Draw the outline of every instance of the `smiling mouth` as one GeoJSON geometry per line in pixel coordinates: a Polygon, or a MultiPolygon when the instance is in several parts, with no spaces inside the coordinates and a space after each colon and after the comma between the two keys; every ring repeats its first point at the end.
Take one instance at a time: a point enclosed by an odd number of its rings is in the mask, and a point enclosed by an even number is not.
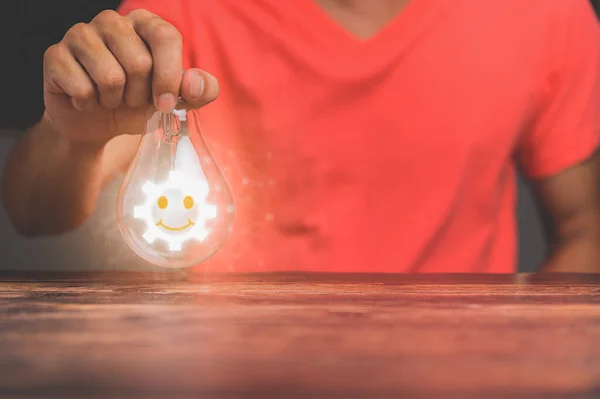
{"type": "Polygon", "coordinates": [[[189,227],[194,225],[194,223],[190,220],[192,219],[188,219],[188,223],[186,225],[179,227],[172,227],[165,225],[161,219],[156,225],[157,226],[163,227],[165,229],[172,231],[180,231],[185,229],[189,227]]]}

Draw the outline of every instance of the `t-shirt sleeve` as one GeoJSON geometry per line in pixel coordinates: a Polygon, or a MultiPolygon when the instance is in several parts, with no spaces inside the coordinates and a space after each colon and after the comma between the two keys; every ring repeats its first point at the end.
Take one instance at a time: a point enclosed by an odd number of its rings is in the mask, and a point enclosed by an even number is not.
{"type": "Polygon", "coordinates": [[[126,15],[130,12],[137,9],[144,9],[160,17],[177,28],[183,37],[183,65],[185,69],[192,67],[191,62],[194,49],[193,38],[190,31],[190,23],[187,22],[190,17],[187,7],[187,2],[184,0],[124,0],[117,9],[117,12],[122,15],[126,15]]]}
{"type": "Polygon", "coordinates": [[[588,0],[558,0],[554,3],[564,10],[556,14],[558,31],[552,35],[559,40],[551,44],[552,51],[548,71],[547,90],[531,128],[524,137],[519,147],[520,163],[531,179],[542,179],[556,175],[568,168],[584,161],[594,154],[600,141],[600,24],[588,0]]]}

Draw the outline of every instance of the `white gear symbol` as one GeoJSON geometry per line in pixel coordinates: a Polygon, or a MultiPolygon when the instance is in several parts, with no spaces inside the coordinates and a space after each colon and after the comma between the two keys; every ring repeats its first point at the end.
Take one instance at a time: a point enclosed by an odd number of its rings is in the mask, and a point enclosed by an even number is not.
{"type": "Polygon", "coordinates": [[[142,237],[151,245],[156,239],[164,240],[172,251],[180,251],[184,242],[193,239],[202,241],[208,236],[209,231],[206,227],[206,221],[217,216],[217,206],[206,203],[209,192],[209,187],[206,181],[188,180],[182,171],[171,170],[167,181],[159,186],[149,181],[143,185],[142,190],[146,195],[146,200],[144,204],[134,207],[134,218],[144,220],[148,228],[142,237]],[[168,224],[164,220],[175,221],[177,225],[168,224]],[[164,207],[159,203],[162,198],[164,207]],[[187,204],[184,199],[188,200],[187,204]]]}

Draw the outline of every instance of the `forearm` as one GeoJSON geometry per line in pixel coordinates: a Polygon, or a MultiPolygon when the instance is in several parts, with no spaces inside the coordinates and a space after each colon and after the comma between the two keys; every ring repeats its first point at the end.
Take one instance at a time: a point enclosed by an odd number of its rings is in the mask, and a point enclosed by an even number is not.
{"type": "Polygon", "coordinates": [[[56,234],[71,230],[83,222],[93,210],[102,185],[102,156],[104,146],[96,143],[90,144],[80,144],[72,142],[54,130],[50,123],[44,119],[25,134],[14,147],[5,167],[3,175],[2,194],[6,210],[15,227],[23,235],[33,235],[56,234]]]}
{"type": "Polygon", "coordinates": [[[592,156],[552,177],[535,182],[539,197],[551,222],[553,236],[552,255],[543,267],[541,271],[574,272],[581,272],[600,273],[600,158],[597,152],[592,156]]]}
{"type": "Polygon", "coordinates": [[[555,247],[550,258],[543,266],[541,271],[548,272],[596,273],[600,273],[600,229],[593,227],[579,233],[570,237],[563,237],[555,247]]]}

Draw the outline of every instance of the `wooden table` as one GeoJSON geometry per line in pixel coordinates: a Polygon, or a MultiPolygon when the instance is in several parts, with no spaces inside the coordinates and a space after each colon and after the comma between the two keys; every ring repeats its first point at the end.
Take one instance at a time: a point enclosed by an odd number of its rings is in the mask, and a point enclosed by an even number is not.
{"type": "Polygon", "coordinates": [[[209,276],[175,273],[155,274],[0,274],[0,398],[9,398],[253,398],[290,398],[439,397],[443,398],[528,397],[600,397],[600,276],[568,275],[378,275],[268,274],[209,276]]]}

